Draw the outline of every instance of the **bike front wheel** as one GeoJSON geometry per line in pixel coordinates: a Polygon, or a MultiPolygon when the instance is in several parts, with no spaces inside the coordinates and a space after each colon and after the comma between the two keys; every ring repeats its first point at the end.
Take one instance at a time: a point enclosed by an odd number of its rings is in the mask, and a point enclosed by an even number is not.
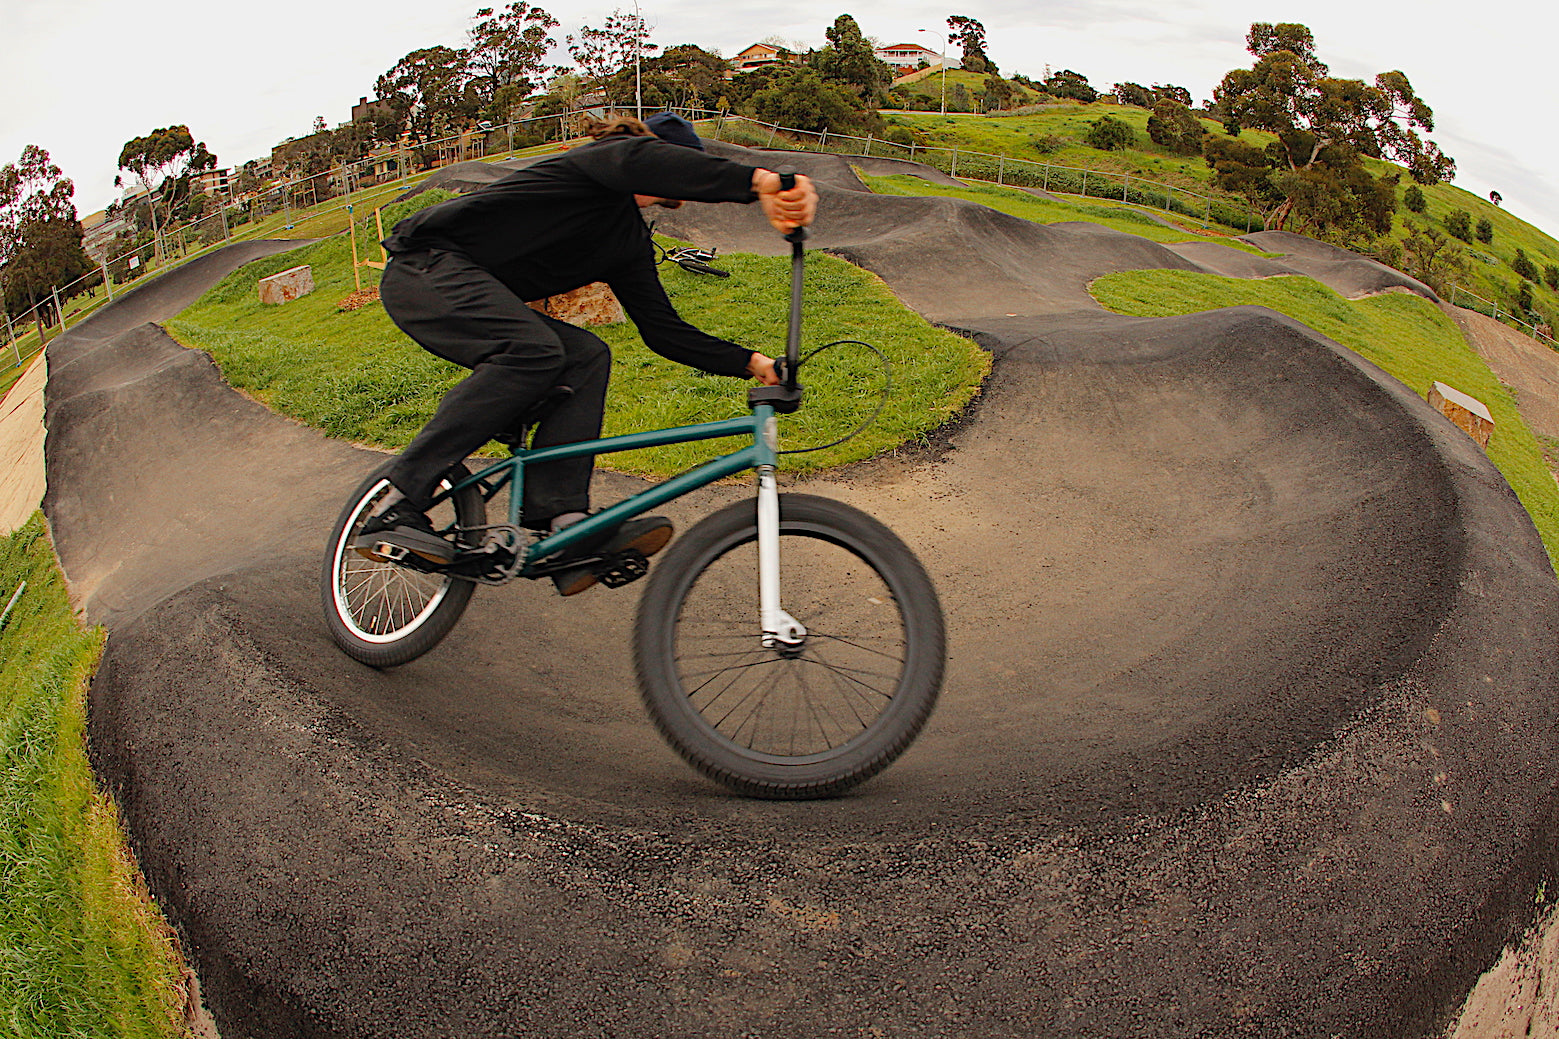
{"type": "Polygon", "coordinates": [[[798,799],[836,795],[884,770],[910,745],[929,717],[941,686],[945,660],[944,622],[934,586],[913,553],[888,528],[865,513],[831,499],[789,493],[779,497],[782,607],[807,629],[800,644],[767,648],[762,644],[758,591],[757,517],[754,500],[741,501],[704,519],[680,539],[657,564],[641,600],[635,631],[635,661],[645,706],[664,737],[690,764],[709,777],[749,796],[798,799]]]}
{"type": "MultiPolygon", "coordinates": [[[[327,543],[321,576],[321,591],[326,622],[334,642],[351,657],[376,668],[401,665],[427,652],[446,636],[463,613],[476,587],[472,582],[443,574],[423,572],[394,563],[366,558],[351,547],[359,531],[392,486],[381,470],[363,481],[343,509],[327,543]]],[[[475,488],[467,488],[431,509],[429,515],[435,529],[478,528],[485,524],[485,501],[475,488]]],[[[470,474],[461,464],[450,471],[449,479],[460,480],[470,474]]]]}

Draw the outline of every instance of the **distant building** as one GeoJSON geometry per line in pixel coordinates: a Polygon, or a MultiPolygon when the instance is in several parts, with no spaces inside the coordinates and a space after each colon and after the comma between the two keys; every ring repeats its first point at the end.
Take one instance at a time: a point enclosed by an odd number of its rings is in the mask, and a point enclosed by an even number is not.
{"type": "Polygon", "coordinates": [[[365,97],[361,97],[359,102],[351,108],[351,122],[355,123],[369,120],[377,113],[382,112],[393,115],[393,110],[388,102],[382,99],[376,99],[371,102],[365,97]]]}
{"type": "Polygon", "coordinates": [[[800,59],[795,53],[787,49],[764,43],[755,43],[744,50],[729,61],[735,72],[746,72],[777,63],[797,63],[800,59]]]}
{"type": "Polygon", "coordinates": [[[942,56],[918,44],[902,43],[876,49],[875,53],[878,58],[901,72],[911,71],[919,67],[922,62],[932,66],[942,64],[942,56]]]}
{"type": "Polygon", "coordinates": [[[203,170],[193,176],[193,188],[198,193],[203,193],[209,196],[225,195],[229,194],[233,179],[230,169],[203,170]]]}

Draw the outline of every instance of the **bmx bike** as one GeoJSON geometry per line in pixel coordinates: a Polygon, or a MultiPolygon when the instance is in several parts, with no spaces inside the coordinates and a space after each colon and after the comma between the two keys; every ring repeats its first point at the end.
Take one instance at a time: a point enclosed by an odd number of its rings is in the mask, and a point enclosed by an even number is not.
{"type": "Polygon", "coordinates": [[[664,551],[641,596],[634,628],[634,660],[643,703],[663,737],[695,769],[744,795],[789,800],[837,795],[883,770],[910,745],[929,717],[941,688],[945,659],[944,620],[933,583],[910,549],[881,522],[841,501],[777,491],[777,415],[793,413],[803,401],[798,375],[804,229],[792,231],[791,305],[782,383],[749,389],[750,416],[532,449],[526,446],[529,421],[508,440],[513,455],[472,472],[462,463],[448,472],[429,512],[435,528],[457,543],[455,561],[440,567],[409,553],[397,561],[369,560],[351,546],[390,484],[381,471],[368,477],[343,508],[328,541],[320,580],[324,612],[333,639],[349,656],[377,668],[402,664],[430,650],[453,628],[478,585],[544,577],[566,566],[594,565],[601,583],[620,586],[647,574],[648,561],[636,553],[555,561],[561,550],[698,488],[748,469],[756,471],[757,494],[707,515],[664,551]],[[520,529],[519,516],[526,466],[545,461],[725,437],[745,437],[748,445],[633,495],[557,532],[541,535],[520,529]],[[488,523],[487,505],[508,490],[506,523],[488,523]]]}

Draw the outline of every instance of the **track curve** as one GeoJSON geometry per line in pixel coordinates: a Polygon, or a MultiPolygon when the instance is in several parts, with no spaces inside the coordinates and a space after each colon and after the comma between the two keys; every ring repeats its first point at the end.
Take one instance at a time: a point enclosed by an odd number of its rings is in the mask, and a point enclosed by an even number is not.
{"type": "MultiPolygon", "coordinates": [[[[1104,314],[1085,293],[1088,280],[1110,270],[1235,264],[1257,277],[1265,260],[1162,247],[1086,225],[1038,227],[955,200],[883,198],[851,188],[839,157],[789,156],[826,174],[816,243],[875,271],[917,310],[978,337],[998,359],[981,407],[940,456],[877,461],[799,485],[886,517],[926,562],[945,600],[951,659],[942,706],[905,760],[849,798],[805,805],[743,802],[706,785],[661,747],[635,701],[627,653],[631,592],[559,600],[530,585],[483,592],[447,644],[408,667],[375,673],[336,654],[314,612],[316,554],[340,500],[375,458],[272,416],[223,387],[214,369],[144,325],[185,305],[172,288],[124,316],[113,337],[51,347],[47,509],[76,592],[112,633],[91,700],[93,760],[116,788],[151,886],[184,932],[224,1035],[811,1035],[1427,1035],[1525,920],[1554,843],[1556,601],[1559,587],[1520,503],[1472,442],[1393,380],[1303,326],[1258,307],[1147,321],[1104,314]]],[[[779,251],[751,212],[687,205],[662,226],[701,245],[779,251]]],[[[1360,292],[1390,276],[1287,240],[1262,245],[1360,292]]],[[[718,488],[675,504],[679,527],[741,492],[718,488]]],[[[633,482],[601,475],[603,498],[633,482]]]]}

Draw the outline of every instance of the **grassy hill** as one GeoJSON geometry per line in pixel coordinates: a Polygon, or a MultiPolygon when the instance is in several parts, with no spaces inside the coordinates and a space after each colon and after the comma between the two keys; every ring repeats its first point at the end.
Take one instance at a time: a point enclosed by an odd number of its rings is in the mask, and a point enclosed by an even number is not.
{"type": "MultiPolygon", "coordinates": [[[[1100,102],[1092,104],[1047,105],[1038,111],[1016,114],[967,115],[885,112],[889,125],[907,127],[921,145],[966,149],[1042,163],[1140,177],[1199,192],[1212,192],[1211,171],[1200,156],[1178,156],[1147,138],[1148,109],[1100,102]],[[1137,137],[1128,148],[1105,152],[1082,143],[1090,125],[1107,114],[1128,124],[1137,137]]],[[[1449,235],[1445,218],[1457,209],[1468,211],[1473,226],[1486,217],[1494,228],[1492,243],[1464,243],[1470,269],[1460,285],[1474,294],[1498,303],[1503,311],[1513,310],[1520,279],[1511,266],[1519,248],[1533,261],[1541,277],[1531,286],[1535,311],[1551,326],[1559,319],[1559,293],[1541,279],[1542,268],[1559,265],[1559,241],[1488,201],[1449,183],[1421,188],[1428,206],[1422,217],[1399,207],[1390,238],[1400,242],[1407,236],[1409,221],[1429,225],[1449,235]]],[[[1271,134],[1245,130],[1240,138],[1261,148],[1274,139],[1271,134]]],[[[1377,162],[1373,171],[1402,174],[1399,200],[1411,181],[1399,167],[1377,162]]],[[[1203,125],[1211,133],[1222,133],[1221,124],[1204,118],[1203,125]]],[[[977,78],[972,73],[948,73],[954,75],[977,78]]]]}

